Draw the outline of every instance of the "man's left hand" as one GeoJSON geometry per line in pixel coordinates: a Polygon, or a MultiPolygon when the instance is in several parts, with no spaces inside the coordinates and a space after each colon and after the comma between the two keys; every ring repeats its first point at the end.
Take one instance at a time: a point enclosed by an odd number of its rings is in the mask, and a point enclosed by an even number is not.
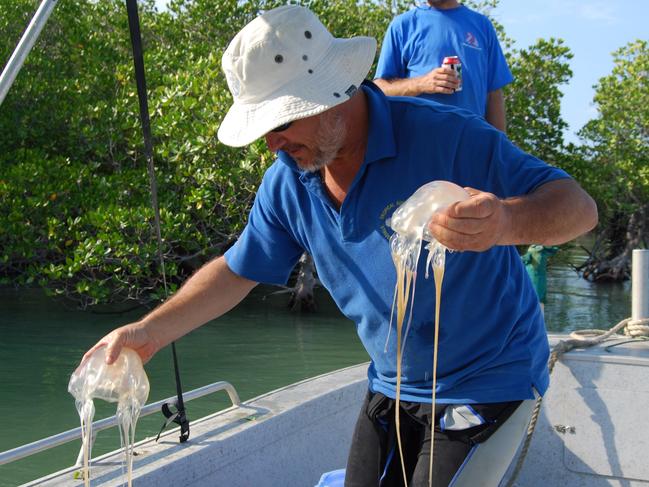
{"type": "Polygon", "coordinates": [[[470,195],[469,199],[455,203],[433,215],[429,223],[429,229],[432,235],[447,248],[455,250],[485,251],[498,243],[510,226],[510,218],[506,205],[496,195],[471,188],[465,188],[470,195]]]}

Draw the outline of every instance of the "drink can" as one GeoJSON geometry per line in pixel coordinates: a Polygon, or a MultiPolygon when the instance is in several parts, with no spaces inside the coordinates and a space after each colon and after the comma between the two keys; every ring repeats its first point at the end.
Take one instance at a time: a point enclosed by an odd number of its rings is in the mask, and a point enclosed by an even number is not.
{"type": "Polygon", "coordinates": [[[442,66],[444,67],[448,67],[456,72],[457,77],[459,81],[459,85],[455,90],[456,93],[462,91],[462,65],[460,60],[458,56],[448,56],[443,59],[442,66]]]}

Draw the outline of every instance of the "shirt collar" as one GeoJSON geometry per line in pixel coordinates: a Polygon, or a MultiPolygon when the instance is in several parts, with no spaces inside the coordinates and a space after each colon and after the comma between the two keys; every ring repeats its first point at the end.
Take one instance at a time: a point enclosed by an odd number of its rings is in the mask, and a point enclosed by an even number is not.
{"type": "Polygon", "coordinates": [[[366,164],[379,160],[396,156],[396,146],[393,127],[392,114],[388,100],[384,93],[372,82],[367,80],[363,82],[362,87],[367,98],[368,106],[368,138],[365,159],[366,164]]]}

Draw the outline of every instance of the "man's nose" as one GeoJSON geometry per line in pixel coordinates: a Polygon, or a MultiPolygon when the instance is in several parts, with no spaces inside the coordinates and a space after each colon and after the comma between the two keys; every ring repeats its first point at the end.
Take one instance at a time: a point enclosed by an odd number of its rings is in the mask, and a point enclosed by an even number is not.
{"type": "Polygon", "coordinates": [[[276,132],[270,132],[265,135],[265,139],[268,147],[271,152],[276,152],[282,149],[286,142],[286,138],[280,133],[276,132]]]}

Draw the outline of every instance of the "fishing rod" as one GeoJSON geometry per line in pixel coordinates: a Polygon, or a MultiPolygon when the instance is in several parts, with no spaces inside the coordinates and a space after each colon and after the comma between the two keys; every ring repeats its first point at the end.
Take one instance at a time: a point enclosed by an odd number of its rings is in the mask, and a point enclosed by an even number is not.
{"type": "MultiPolygon", "coordinates": [[[[162,248],[162,243],[159,207],[157,193],[157,184],[153,159],[153,148],[150,123],[143,56],[143,50],[140,29],[140,24],[137,4],[137,0],[126,0],[127,11],[138,95],[140,116],[144,141],[144,152],[147,164],[151,193],[151,202],[154,213],[154,223],[157,241],[157,251],[162,275],[165,297],[168,297],[168,291],[164,258],[162,248]]],[[[189,437],[190,431],[185,409],[177,357],[175,342],[171,343],[176,384],[177,400],[173,403],[165,403],[162,407],[162,413],[167,419],[160,429],[156,441],[164,429],[173,422],[180,426],[180,443],[186,442],[189,437]]]]}

